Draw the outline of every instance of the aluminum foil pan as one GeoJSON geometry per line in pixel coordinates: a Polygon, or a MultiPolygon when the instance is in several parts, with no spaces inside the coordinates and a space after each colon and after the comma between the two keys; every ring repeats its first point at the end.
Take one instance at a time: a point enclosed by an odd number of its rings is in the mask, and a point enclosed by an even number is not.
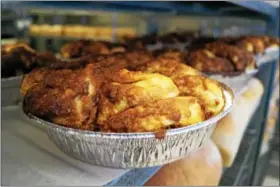
{"type": "Polygon", "coordinates": [[[21,101],[20,88],[23,77],[24,76],[17,76],[15,77],[5,78],[1,78],[1,107],[5,106],[18,104],[19,101],[21,101]]]}
{"type": "Polygon", "coordinates": [[[247,85],[250,80],[258,71],[258,69],[254,69],[256,70],[250,70],[246,72],[239,72],[227,73],[223,73],[215,74],[205,73],[206,75],[207,76],[218,81],[223,83],[227,85],[232,89],[235,94],[235,95],[239,95],[246,90],[247,85]]]}
{"type": "Polygon", "coordinates": [[[256,61],[258,66],[260,66],[267,63],[272,62],[275,60],[279,58],[279,47],[275,46],[276,47],[271,47],[266,49],[264,53],[265,54],[260,54],[256,56],[256,61]]]}
{"type": "Polygon", "coordinates": [[[181,50],[179,51],[184,51],[185,47],[190,43],[181,43],[177,42],[179,43],[169,44],[158,43],[154,45],[148,45],[147,48],[149,51],[152,51],[165,48],[176,49],[181,50]]]}
{"type": "Polygon", "coordinates": [[[147,49],[150,51],[159,50],[157,49],[162,49],[163,48],[163,44],[158,42],[159,43],[147,45],[147,49]]]}
{"type": "Polygon", "coordinates": [[[230,112],[233,104],[234,95],[230,88],[223,84],[225,96],[226,105],[221,113],[214,117],[202,122],[190,126],[168,130],[163,139],[156,138],[156,136],[153,132],[147,133],[107,133],[88,131],[64,127],[42,120],[32,115],[28,116],[37,123],[36,124],[45,129],[51,141],[66,154],[72,157],[90,164],[116,168],[140,168],[166,164],[184,157],[188,154],[206,143],[210,138],[217,122],[230,112]]]}

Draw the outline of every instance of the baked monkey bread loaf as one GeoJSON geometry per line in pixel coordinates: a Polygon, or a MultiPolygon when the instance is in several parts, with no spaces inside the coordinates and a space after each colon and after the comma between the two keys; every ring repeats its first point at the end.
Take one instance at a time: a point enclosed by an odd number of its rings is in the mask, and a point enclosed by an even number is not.
{"type": "Polygon", "coordinates": [[[121,44],[116,44],[104,41],[99,41],[81,40],[77,40],[79,41],[74,41],[64,44],[60,50],[60,55],[64,58],[78,58],[87,55],[103,55],[121,52],[125,52],[126,50],[126,46],[121,44]]]}
{"type": "Polygon", "coordinates": [[[209,79],[203,76],[196,70],[169,57],[147,58],[147,62],[143,63],[135,62],[132,57],[137,55],[130,52],[130,58],[126,57],[125,54],[114,54],[90,60],[82,66],[73,68],[72,69],[67,66],[58,69],[52,68],[46,68],[33,71],[28,75],[24,79],[21,90],[24,97],[24,110],[27,114],[31,114],[51,122],[64,126],[79,129],[100,131],[105,132],[154,132],[160,130],[185,126],[197,123],[216,115],[223,110],[225,104],[222,86],[214,80],[209,79]]]}

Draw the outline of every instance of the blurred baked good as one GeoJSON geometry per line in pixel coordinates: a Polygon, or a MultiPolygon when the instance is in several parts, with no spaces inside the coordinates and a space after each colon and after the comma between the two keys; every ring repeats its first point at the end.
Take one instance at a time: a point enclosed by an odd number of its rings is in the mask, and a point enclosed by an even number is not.
{"type": "Polygon", "coordinates": [[[76,58],[87,55],[89,53],[93,54],[91,55],[107,54],[109,53],[109,49],[108,48],[104,42],[94,42],[86,40],[78,40],[76,41],[75,41],[67,43],[61,47],[60,52],[61,56],[64,58],[76,58]]]}
{"type": "Polygon", "coordinates": [[[264,91],[263,85],[259,80],[254,78],[249,82],[248,86],[248,90],[238,97],[235,103],[231,112],[224,118],[217,123],[217,126],[212,135],[212,139],[220,150],[223,160],[223,167],[229,167],[233,164],[235,157],[238,152],[240,143],[251,118],[259,104],[262,95],[264,91]]]}
{"type": "Polygon", "coordinates": [[[93,55],[91,56],[98,55],[103,55],[120,52],[125,52],[126,50],[126,46],[121,44],[116,44],[108,42],[102,41],[101,41],[80,40],[67,43],[61,47],[60,52],[61,56],[64,58],[76,58],[88,55],[93,55]]]}
{"type": "Polygon", "coordinates": [[[40,26],[40,35],[49,36],[51,36],[53,33],[53,27],[51,25],[47,24],[43,24],[41,25],[40,26]]]}
{"type": "Polygon", "coordinates": [[[50,35],[53,36],[57,36],[57,37],[62,35],[63,30],[63,26],[61,25],[52,25],[51,31],[50,35]]]}
{"type": "Polygon", "coordinates": [[[15,44],[11,44],[2,46],[1,53],[1,77],[5,78],[20,75],[25,74],[29,72],[33,69],[38,67],[42,67],[50,65],[50,64],[58,62],[58,59],[52,53],[46,52],[39,53],[26,44],[24,43],[17,43],[15,44]]]}
{"type": "Polygon", "coordinates": [[[213,42],[205,44],[204,47],[194,50],[188,52],[185,62],[189,65],[203,72],[219,73],[224,72],[229,72],[238,71],[242,72],[249,69],[256,69],[256,63],[253,54],[249,52],[243,50],[233,45],[230,45],[226,43],[221,41],[216,41],[218,42],[213,42]]]}
{"type": "Polygon", "coordinates": [[[131,38],[136,36],[136,30],[135,28],[131,28],[127,27],[129,28],[123,27],[125,28],[119,27],[121,28],[116,28],[116,33],[118,40],[119,41],[123,41],[124,38],[131,38]]]}
{"type": "Polygon", "coordinates": [[[266,48],[277,46],[279,47],[279,38],[275,38],[267,36],[244,36],[236,38],[235,38],[228,42],[230,43],[237,46],[242,49],[255,54],[260,54],[264,52],[266,48]]]}
{"type": "Polygon", "coordinates": [[[186,56],[185,63],[190,66],[202,72],[220,73],[221,72],[232,72],[234,71],[234,67],[232,63],[228,60],[224,58],[221,58],[216,56],[210,51],[206,49],[198,49],[187,53],[189,54],[186,56]]]}
{"type": "Polygon", "coordinates": [[[234,44],[241,48],[250,52],[253,52],[254,54],[263,53],[265,49],[265,43],[260,37],[256,37],[253,36],[249,37],[242,37],[238,39],[234,44]]]}
{"type": "Polygon", "coordinates": [[[167,58],[171,58],[179,62],[184,63],[184,53],[182,53],[179,49],[167,48],[161,48],[163,49],[158,49],[153,51],[153,55],[157,58],[162,58],[160,57],[167,58]]]}
{"type": "Polygon", "coordinates": [[[223,171],[222,164],[222,159],[219,151],[214,143],[210,140],[206,145],[196,150],[180,160],[167,164],[161,167],[159,171],[148,180],[145,184],[145,186],[218,186],[223,171]]]}
{"type": "Polygon", "coordinates": [[[41,30],[41,27],[38,25],[34,24],[30,24],[28,28],[30,34],[33,35],[39,35],[41,30]]]}
{"type": "Polygon", "coordinates": [[[145,50],[130,50],[132,51],[128,51],[124,53],[123,52],[124,60],[125,58],[127,62],[127,66],[126,67],[133,70],[137,68],[138,67],[142,66],[149,63],[154,59],[153,55],[149,52],[145,50]]]}
{"type": "Polygon", "coordinates": [[[247,52],[235,46],[227,44],[223,42],[214,42],[212,43],[206,44],[206,49],[210,51],[216,56],[221,57],[219,58],[224,58],[231,62],[233,65],[236,71],[244,71],[247,69],[255,69],[256,67],[256,63],[253,54],[247,52]]]}

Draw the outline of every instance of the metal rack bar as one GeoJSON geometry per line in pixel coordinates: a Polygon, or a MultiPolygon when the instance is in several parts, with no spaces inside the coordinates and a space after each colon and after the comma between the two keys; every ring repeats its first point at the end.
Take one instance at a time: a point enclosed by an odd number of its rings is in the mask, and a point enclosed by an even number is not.
{"type": "Polygon", "coordinates": [[[241,1],[227,1],[229,2],[245,8],[255,11],[259,13],[267,15],[271,17],[277,17],[277,9],[275,7],[268,3],[264,1],[248,1],[248,0],[243,1],[245,0],[241,1]]]}
{"type": "Polygon", "coordinates": [[[133,169],[120,177],[110,182],[103,186],[140,186],[144,185],[147,180],[157,172],[161,167],[162,166],[156,166],[154,167],[137,169],[133,169]]]}
{"type": "Polygon", "coordinates": [[[240,11],[246,12],[251,11],[251,16],[259,16],[254,13],[256,12],[271,17],[276,17],[277,15],[276,8],[264,2],[258,1],[228,1],[228,3],[220,2],[211,3],[193,1],[183,2],[173,2],[169,1],[163,2],[155,1],[149,2],[141,1],[137,2],[119,1],[90,2],[86,1],[79,1],[81,2],[73,1],[66,2],[58,1],[31,1],[27,2],[21,2],[24,6],[29,7],[53,8],[54,9],[64,9],[87,10],[103,10],[107,11],[130,12],[134,12],[141,11],[141,13],[145,12],[162,13],[172,13],[187,14],[205,15],[220,16],[224,15],[231,16],[236,16],[240,15],[240,11]],[[244,7],[237,12],[230,12],[228,15],[224,8],[228,8],[233,9],[239,7],[244,7]],[[218,7],[223,6],[225,7],[218,7]]]}

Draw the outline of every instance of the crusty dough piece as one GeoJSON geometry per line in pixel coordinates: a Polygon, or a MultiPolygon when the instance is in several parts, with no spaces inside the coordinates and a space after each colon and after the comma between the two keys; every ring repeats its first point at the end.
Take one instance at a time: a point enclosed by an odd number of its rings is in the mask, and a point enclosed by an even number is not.
{"type": "Polygon", "coordinates": [[[186,75],[200,75],[200,72],[193,68],[187,65],[186,65],[175,59],[167,57],[161,57],[161,58],[154,60],[144,65],[139,67],[138,69],[145,72],[154,73],[159,73],[169,77],[173,79],[173,80],[178,77],[180,77],[186,75]]]}
{"type": "Polygon", "coordinates": [[[153,55],[157,58],[170,58],[182,63],[184,63],[184,53],[179,50],[180,49],[172,48],[164,48],[160,49],[153,51],[153,55]]]}
{"type": "Polygon", "coordinates": [[[88,130],[94,130],[94,123],[96,115],[97,106],[96,105],[96,100],[101,78],[96,73],[93,77],[94,68],[94,64],[88,64],[85,68],[76,70],[65,69],[61,70],[46,69],[41,72],[33,72],[34,77],[30,76],[26,83],[27,86],[22,88],[25,94],[24,101],[24,111],[28,114],[32,114],[55,123],[61,125],[73,128],[88,130]]]}
{"type": "Polygon", "coordinates": [[[220,83],[215,80],[199,75],[184,75],[186,76],[175,77],[174,82],[179,89],[181,97],[182,96],[193,96],[199,98],[202,102],[204,106],[205,114],[206,118],[209,118],[221,112],[225,105],[224,92],[223,94],[224,89],[221,85],[220,83]]]}
{"type": "Polygon", "coordinates": [[[189,97],[178,97],[160,100],[154,102],[141,104],[135,107],[132,107],[122,112],[110,116],[103,126],[101,126],[101,130],[105,131],[122,132],[145,132],[158,131],[172,127],[180,127],[189,125],[197,123],[202,121],[205,119],[204,112],[200,103],[199,99],[193,97],[187,96],[189,97]]]}
{"type": "Polygon", "coordinates": [[[170,98],[175,97],[180,93],[178,89],[171,79],[163,75],[155,73],[145,73],[138,71],[130,71],[126,69],[123,69],[112,73],[110,82],[102,87],[101,90],[99,105],[98,124],[104,124],[109,116],[116,114],[129,108],[141,104],[149,102],[153,102],[157,100],[170,98]]]}
{"type": "Polygon", "coordinates": [[[64,58],[77,58],[88,55],[99,55],[103,54],[103,55],[115,53],[120,52],[125,52],[127,48],[123,45],[119,44],[114,44],[109,42],[101,41],[80,40],[79,40],[67,43],[61,47],[60,52],[61,56],[64,58]]]}
{"type": "Polygon", "coordinates": [[[262,39],[262,37],[254,36],[247,36],[245,37],[241,37],[236,41],[236,45],[244,50],[247,50],[249,52],[253,52],[254,54],[263,53],[265,49],[265,40],[262,39]]]}
{"type": "Polygon", "coordinates": [[[259,80],[254,78],[249,82],[248,86],[248,90],[238,98],[235,103],[231,112],[226,117],[219,121],[215,130],[212,136],[213,141],[215,142],[219,149],[222,155],[223,159],[223,163],[224,167],[230,167],[232,164],[238,151],[241,140],[247,127],[251,117],[256,109],[260,101],[260,99],[263,93],[263,85],[259,80]]]}
{"type": "Polygon", "coordinates": [[[219,42],[215,42],[207,44],[206,43],[206,48],[212,52],[214,54],[219,57],[224,58],[230,61],[234,66],[236,71],[243,71],[247,69],[255,69],[256,67],[256,63],[254,58],[253,53],[248,52],[233,45],[230,45],[223,42],[221,42],[217,41],[219,42]]]}
{"type": "Polygon", "coordinates": [[[164,165],[156,174],[145,183],[145,186],[214,186],[218,185],[222,174],[222,159],[219,151],[214,143],[210,140],[205,146],[200,148],[183,159],[164,165]]]}
{"type": "Polygon", "coordinates": [[[23,96],[25,95],[28,90],[39,83],[41,83],[43,80],[45,76],[48,72],[45,68],[39,68],[41,69],[36,69],[34,70],[30,73],[25,76],[22,82],[20,91],[23,96]]]}
{"type": "Polygon", "coordinates": [[[29,73],[32,69],[40,67],[44,67],[57,62],[59,61],[52,53],[48,52],[43,52],[39,53],[37,52],[28,45],[24,43],[14,43],[16,44],[3,45],[1,51],[1,77],[8,77],[17,76],[17,75],[29,73]]]}
{"type": "Polygon", "coordinates": [[[219,57],[210,51],[206,49],[195,49],[197,50],[190,51],[186,57],[186,58],[185,62],[190,66],[200,71],[205,72],[217,73],[222,72],[232,72],[234,71],[234,67],[233,65],[228,59],[219,57]]]}

